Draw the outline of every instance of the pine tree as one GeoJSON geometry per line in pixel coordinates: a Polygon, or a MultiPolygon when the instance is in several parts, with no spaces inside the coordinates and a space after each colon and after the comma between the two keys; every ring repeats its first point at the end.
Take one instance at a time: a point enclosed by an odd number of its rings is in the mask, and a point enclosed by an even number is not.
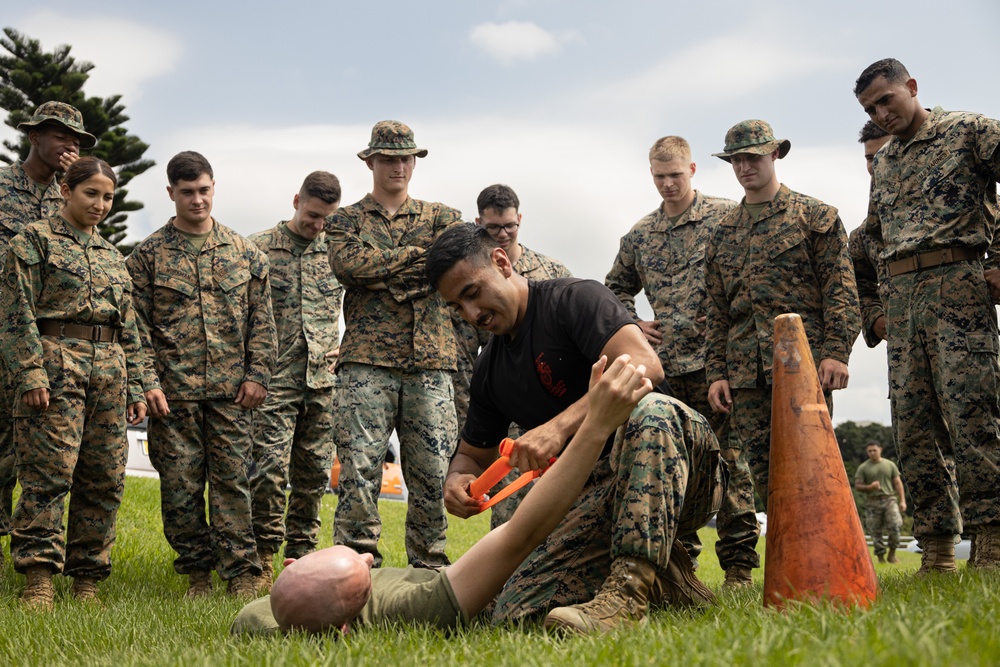
{"type": "MultiPolygon", "coordinates": [[[[118,181],[113,206],[108,216],[99,226],[100,233],[126,254],[132,246],[122,243],[128,229],[125,223],[129,212],[140,210],[144,206],[141,202],[127,200],[127,184],[136,176],[154,166],[155,162],[142,158],[149,145],[127,131],[123,124],[130,119],[125,114],[120,95],[103,98],[85,95],[83,88],[94,65],[85,61],[77,62],[70,53],[71,45],[61,45],[49,52],[43,51],[39,42],[8,27],[3,30],[5,37],[0,37],[0,44],[10,55],[0,55],[0,107],[8,112],[6,124],[15,129],[19,123],[28,120],[37,106],[48,101],[61,101],[72,105],[81,111],[87,131],[98,138],[98,144],[86,153],[107,161],[116,170],[118,181]]],[[[4,140],[3,145],[11,155],[0,154],[0,160],[8,164],[15,159],[25,160],[31,147],[25,132],[20,132],[16,141],[4,140]]]]}

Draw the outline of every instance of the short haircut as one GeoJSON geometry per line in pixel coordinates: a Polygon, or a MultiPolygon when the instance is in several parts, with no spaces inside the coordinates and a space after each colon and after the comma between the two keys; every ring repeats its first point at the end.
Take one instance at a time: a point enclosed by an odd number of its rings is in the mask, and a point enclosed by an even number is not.
{"type": "Polygon", "coordinates": [[[77,186],[98,174],[102,174],[110,179],[115,187],[117,187],[117,177],[113,170],[108,163],[101,159],[91,156],[85,156],[77,159],[67,170],[63,178],[63,182],[68,186],[72,192],[77,186]]]}
{"type": "Polygon", "coordinates": [[[196,181],[203,173],[214,179],[214,175],[211,165],[205,157],[195,151],[184,151],[174,156],[168,163],[166,169],[169,183],[173,186],[180,181],[196,181]]]}
{"type": "Polygon", "coordinates": [[[666,136],[657,140],[649,150],[649,159],[651,163],[653,160],[662,161],[669,161],[675,159],[680,159],[690,163],[691,159],[691,151],[689,143],[683,138],[678,136],[666,136]]]}
{"type": "Polygon", "coordinates": [[[899,61],[893,58],[887,58],[875,62],[868,66],[861,74],[856,81],[854,89],[854,93],[856,97],[863,93],[877,77],[883,77],[891,84],[905,83],[910,77],[909,73],[903,64],[899,61]]]}
{"type": "Polygon", "coordinates": [[[514,208],[516,212],[519,208],[519,200],[515,192],[510,186],[502,184],[495,184],[489,186],[482,190],[477,199],[477,208],[480,215],[487,209],[493,209],[499,213],[501,213],[508,208],[514,208]]]}
{"type": "Polygon", "coordinates": [[[460,261],[466,260],[475,265],[484,266],[489,263],[492,251],[500,246],[497,242],[483,226],[470,223],[462,223],[449,228],[436,239],[427,255],[425,272],[428,281],[436,290],[443,275],[460,261]]]}
{"type": "Polygon", "coordinates": [[[873,121],[869,120],[864,125],[859,134],[859,143],[864,143],[870,141],[880,139],[890,135],[884,130],[874,123],[873,121]]]}
{"type": "Polygon", "coordinates": [[[299,192],[299,196],[306,196],[319,199],[328,204],[334,204],[340,201],[342,192],[339,180],[335,175],[325,171],[314,171],[305,178],[299,192]]]}
{"type": "Polygon", "coordinates": [[[881,449],[882,447],[881,443],[879,441],[875,440],[871,440],[866,444],[865,448],[866,447],[877,446],[881,449]]]}

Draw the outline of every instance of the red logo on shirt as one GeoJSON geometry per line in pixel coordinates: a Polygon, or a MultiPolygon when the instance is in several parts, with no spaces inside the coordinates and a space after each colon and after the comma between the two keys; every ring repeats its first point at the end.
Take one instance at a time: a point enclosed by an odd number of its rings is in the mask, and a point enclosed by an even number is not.
{"type": "Polygon", "coordinates": [[[552,369],[543,359],[544,353],[540,353],[535,361],[536,366],[536,370],[544,387],[553,395],[557,397],[561,397],[566,393],[567,388],[564,381],[560,380],[553,385],[552,369]]]}

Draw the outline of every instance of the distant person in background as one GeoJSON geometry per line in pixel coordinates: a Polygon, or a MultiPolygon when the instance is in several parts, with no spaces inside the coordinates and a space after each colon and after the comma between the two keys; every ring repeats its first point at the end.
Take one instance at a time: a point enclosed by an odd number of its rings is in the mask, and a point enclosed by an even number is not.
{"type": "Polygon", "coordinates": [[[920,572],[955,572],[954,538],[966,528],[977,535],[972,567],[1000,568],[1000,370],[995,302],[1000,294],[1000,258],[988,250],[997,233],[997,183],[1000,179],[1000,121],[977,114],[924,108],[917,99],[918,85],[900,61],[889,58],[871,64],[859,75],[853,92],[872,121],[894,137],[874,156],[874,176],[866,231],[880,247],[887,278],[880,290],[885,311],[892,413],[895,441],[914,507],[914,534],[923,550],[920,572]],[[956,508],[947,461],[950,456],[956,461],[960,503],[956,508]]]}
{"type": "Polygon", "coordinates": [[[141,348],[131,297],[132,286],[122,255],[96,229],[113,205],[117,177],[106,162],[89,156],[73,161],[60,186],[65,203],[60,215],[30,224],[9,243],[0,290],[0,311],[5,315],[3,355],[14,385],[17,466],[22,491],[14,514],[11,550],[15,569],[28,577],[22,600],[31,609],[51,609],[54,597],[52,575],[60,572],[73,578],[72,595],[79,600],[96,600],[97,582],[110,576],[117,512],[122,499],[127,451],[126,422],[137,425],[147,415],[143,390],[146,361],[141,348]],[[66,495],[70,495],[68,529],[62,528],[66,495]]]}
{"type": "Polygon", "coordinates": [[[904,489],[897,466],[891,461],[881,457],[882,449],[880,444],[874,440],[867,443],[866,450],[869,459],[859,466],[855,475],[855,488],[865,494],[865,526],[873,541],[874,553],[880,563],[886,562],[886,545],[883,538],[888,535],[888,562],[894,564],[899,562],[896,553],[899,543],[902,524],[901,512],[905,512],[906,506],[904,489]]]}
{"type": "MultiPolygon", "coordinates": [[[[731,200],[708,196],[692,188],[691,179],[697,171],[688,142],[677,135],[659,138],[649,151],[650,174],[663,203],[651,213],[640,219],[621,240],[620,248],[605,282],[636,320],[651,346],[657,351],[673,396],[707,417],[718,438],[729,473],[727,491],[719,512],[716,551],[725,575],[725,588],[739,588],[752,585],[751,569],[759,567],[759,556],[755,549],[760,533],[755,511],[753,484],[749,467],[737,441],[729,442],[726,414],[713,411],[708,402],[708,385],[705,372],[705,325],[708,303],[704,274],[705,246],[716,225],[736,204],[731,200]],[[653,321],[639,321],[635,306],[635,295],[642,290],[654,311],[653,321]]],[[[697,533],[679,536],[695,561],[702,548],[697,533]]]]}
{"type": "MultiPolygon", "coordinates": [[[[82,115],[76,108],[61,102],[46,102],[38,107],[29,119],[19,124],[18,128],[27,134],[30,144],[29,153],[23,162],[16,161],[0,169],[0,269],[12,238],[33,222],[58,216],[64,203],[56,173],[65,171],[79,156],[80,148],[92,148],[97,142],[96,138],[85,131],[82,115]]],[[[4,366],[0,362],[0,537],[8,535],[11,528],[12,498],[16,480],[12,407],[16,401],[13,383],[4,366]]],[[[0,543],[0,572],[4,559],[3,547],[0,543]]]]}
{"type": "Polygon", "coordinates": [[[199,153],[187,150],[172,157],[167,166],[168,192],[177,214],[135,248],[126,262],[135,285],[135,300],[143,346],[155,363],[155,381],[146,393],[150,408],[148,439],[150,460],[159,474],[164,535],[176,553],[174,571],[188,575],[187,598],[212,594],[212,571],[217,570],[231,596],[253,597],[261,570],[254,539],[248,477],[251,452],[251,411],[264,403],[275,360],[276,336],[271,306],[268,259],[254,244],[212,218],[215,181],[210,163],[199,153]],[[206,522],[205,487],[208,491],[209,517],[206,522]]]}
{"type": "Polygon", "coordinates": [[[273,576],[273,559],[285,541],[285,558],[300,558],[316,549],[321,523],[318,512],[329,481],[334,452],[333,423],[336,378],[330,369],[339,345],[339,320],[343,290],[330,268],[324,221],[337,210],[342,193],[338,177],[324,171],[310,173],[293,199],[293,218],[249,237],[269,258],[271,297],[278,342],[277,360],[265,402],[254,414],[252,456],[255,467],[250,478],[254,531],[262,572],[258,590],[269,591],[273,576]],[[286,488],[291,484],[289,493],[286,512],[286,488]]]}
{"type": "MultiPolygon", "coordinates": [[[[475,221],[478,225],[483,226],[507,253],[515,271],[527,279],[538,281],[573,276],[568,268],[557,260],[532,250],[519,242],[519,237],[522,215],[519,211],[519,198],[510,186],[495,183],[482,190],[477,199],[478,216],[475,221]]],[[[469,388],[474,365],[480,350],[490,340],[489,332],[479,329],[468,323],[457,314],[452,313],[458,344],[458,371],[453,375],[459,430],[464,425],[469,403],[469,388]]],[[[491,509],[491,527],[495,528],[508,520],[529,489],[525,488],[516,492],[491,509]]],[[[517,474],[513,472],[494,488],[495,494],[516,478],[517,474]]],[[[515,439],[523,432],[516,424],[512,424],[508,436],[515,439]]]]}

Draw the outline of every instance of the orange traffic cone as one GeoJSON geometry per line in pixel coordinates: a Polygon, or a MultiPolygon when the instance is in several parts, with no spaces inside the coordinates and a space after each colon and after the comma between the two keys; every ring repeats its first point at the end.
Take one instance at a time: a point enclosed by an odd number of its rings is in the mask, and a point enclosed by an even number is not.
{"type": "Polygon", "coordinates": [[[878,595],[878,586],[872,562],[801,319],[797,314],[784,314],[775,319],[770,466],[767,504],[768,524],[764,579],[764,605],[781,607],[787,599],[809,600],[832,599],[867,607],[878,595]]]}

